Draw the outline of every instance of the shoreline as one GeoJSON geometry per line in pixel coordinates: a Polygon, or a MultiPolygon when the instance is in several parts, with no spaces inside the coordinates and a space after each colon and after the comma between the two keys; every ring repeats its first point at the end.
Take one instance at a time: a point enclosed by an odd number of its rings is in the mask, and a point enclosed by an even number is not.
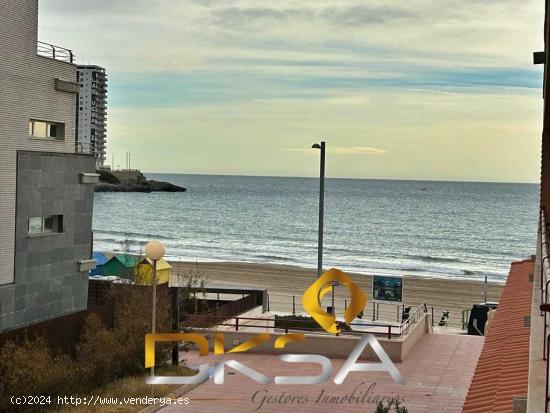
{"type": "MultiPolygon", "coordinates": [[[[472,276],[467,274],[457,275],[433,274],[426,275],[406,273],[405,271],[396,270],[392,272],[374,271],[363,272],[355,270],[347,270],[340,267],[335,267],[348,274],[363,276],[371,276],[375,275],[382,276],[391,276],[413,278],[418,278],[432,280],[447,280],[461,282],[470,282],[484,284],[484,279],[469,278],[472,276]]],[[[318,268],[311,266],[311,267],[303,265],[266,262],[243,261],[231,260],[195,260],[191,261],[186,258],[178,259],[175,257],[165,257],[165,259],[171,263],[176,263],[193,264],[197,262],[200,264],[219,264],[244,265],[288,268],[292,270],[299,270],[316,272],[318,268]]],[[[503,280],[494,280],[494,274],[488,276],[488,284],[495,284],[504,286],[509,273],[505,273],[503,280]]],[[[325,271],[331,268],[331,266],[326,266],[325,271]]],[[[515,262],[510,260],[510,263],[515,262]]],[[[121,252],[115,252],[118,254],[121,252]]]]}
{"type": "MultiPolygon", "coordinates": [[[[301,297],[303,293],[316,278],[316,270],[289,265],[265,264],[230,262],[204,262],[170,261],[173,267],[172,276],[198,270],[207,278],[207,284],[219,286],[237,286],[267,289],[270,297],[271,311],[289,312],[292,308],[292,295],[295,299],[297,312],[301,312],[301,297]]],[[[422,277],[405,275],[403,288],[404,306],[417,306],[426,303],[429,307],[434,306],[434,321],[438,321],[443,311],[450,311],[450,325],[458,326],[462,319],[462,311],[484,301],[483,281],[422,277]]],[[[346,272],[365,292],[368,298],[366,310],[372,309],[372,275],[346,272]]],[[[504,286],[502,283],[488,282],[487,300],[498,302],[504,286]]],[[[396,303],[380,304],[380,314],[386,318],[397,319],[396,303]]],[[[344,300],[349,298],[345,288],[337,288],[335,295],[337,312],[344,307],[344,300]]]]}

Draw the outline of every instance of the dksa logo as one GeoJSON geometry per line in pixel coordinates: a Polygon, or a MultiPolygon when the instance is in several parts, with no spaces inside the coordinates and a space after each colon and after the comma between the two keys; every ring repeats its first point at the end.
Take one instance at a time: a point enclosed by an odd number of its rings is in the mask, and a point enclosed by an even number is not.
{"type": "MultiPolygon", "coordinates": [[[[343,272],[333,268],[321,275],[305,292],[302,298],[302,304],[306,312],[327,332],[335,335],[340,333],[335,314],[329,314],[322,309],[320,301],[332,288],[332,283],[337,282],[347,287],[351,295],[351,302],[344,315],[345,324],[350,324],[364,308],[367,302],[365,292],[354,283],[352,279],[343,272]]],[[[242,374],[262,384],[320,384],[332,378],[333,368],[330,358],[317,354],[280,354],[279,359],[283,362],[292,364],[301,363],[315,363],[321,367],[321,374],[314,376],[304,376],[294,375],[270,377],[234,359],[222,360],[214,363],[214,384],[224,384],[225,366],[228,366],[242,374]]],[[[397,384],[403,383],[404,379],[379,342],[373,334],[365,333],[351,352],[332,381],[337,384],[342,384],[350,372],[376,372],[387,371],[397,384]],[[358,360],[368,344],[381,362],[375,363],[359,363],[358,360]]],[[[195,333],[170,333],[166,334],[145,334],[145,368],[154,367],[156,342],[194,342],[197,346],[201,357],[209,355],[209,343],[205,336],[195,333]]],[[[215,355],[245,352],[270,340],[272,336],[267,333],[260,333],[248,340],[226,351],[225,346],[224,333],[213,333],[213,349],[215,355]]],[[[195,376],[147,376],[145,380],[147,384],[199,384],[209,379],[209,364],[201,364],[195,376]]],[[[273,344],[274,350],[283,350],[288,343],[306,341],[307,337],[302,333],[291,333],[280,335],[272,335],[275,339],[273,344]]],[[[300,369],[292,366],[290,372],[299,373],[300,369]]]]}

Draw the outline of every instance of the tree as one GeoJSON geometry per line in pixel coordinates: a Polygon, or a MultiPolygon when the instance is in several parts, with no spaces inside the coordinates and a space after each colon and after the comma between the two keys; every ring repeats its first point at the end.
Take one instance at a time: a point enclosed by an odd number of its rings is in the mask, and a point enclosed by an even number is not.
{"type": "Polygon", "coordinates": [[[208,280],[206,276],[199,266],[197,261],[193,269],[186,271],[182,271],[178,270],[175,275],[177,285],[181,287],[179,290],[180,305],[186,314],[192,314],[196,315],[208,309],[206,291],[206,284],[208,280]]]}

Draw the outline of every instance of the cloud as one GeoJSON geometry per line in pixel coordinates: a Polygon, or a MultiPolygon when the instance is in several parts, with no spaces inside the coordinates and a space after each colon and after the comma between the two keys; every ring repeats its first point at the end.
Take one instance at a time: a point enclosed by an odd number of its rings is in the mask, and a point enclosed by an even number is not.
{"type": "MultiPolygon", "coordinates": [[[[335,155],[383,155],[389,152],[383,149],[365,146],[352,146],[348,147],[338,146],[333,147],[327,146],[327,153],[335,155]]],[[[315,153],[312,149],[304,148],[283,148],[284,151],[304,153],[315,153]]]]}
{"type": "Polygon", "coordinates": [[[389,152],[383,149],[382,149],[365,146],[355,146],[353,147],[337,147],[328,150],[329,153],[333,153],[339,155],[383,155],[389,152]]]}
{"type": "Polygon", "coordinates": [[[311,2],[310,4],[298,7],[277,8],[273,7],[223,7],[212,10],[212,17],[215,23],[227,26],[240,28],[252,25],[258,26],[270,22],[274,24],[283,24],[285,20],[314,20],[322,24],[327,23],[339,26],[360,26],[368,24],[382,24],[388,21],[411,17],[411,12],[394,7],[365,5],[366,4],[354,4],[346,6],[336,6],[320,7],[311,2]]]}
{"type": "Polygon", "coordinates": [[[46,8],[56,13],[77,15],[106,15],[114,13],[118,15],[125,15],[136,14],[151,6],[158,7],[162,4],[162,0],[132,0],[129,8],[130,3],[126,0],[51,0],[45,1],[40,0],[39,3],[41,9],[46,8]],[[45,3],[43,7],[42,3],[45,3]]]}
{"type": "MultiPolygon", "coordinates": [[[[180,164],[191,165],[189,171],[201,171],[202,164],[223,165],[218,172],[306,174],[302,156],[288,156],[290,164],[269,159],[282,148],[310,147],[310,137],[327,137],[335,168],[340,176],[376,176],[457,178],[454,168],[465,171],[464,178],[500,179],[526,176],[525,161],[510,169],[506,153],[538,153],[536,136],[540,118],[541,67],[532,68],[532,51],[542,47],[543,9],[539,0],[412,0],[398,3],[385,0],[279,0],[271,2],[252,0],[40,0],[39,39],[73,49],[79,62],[103,65],[109,74],[109,152],[123,153],[133,147],[148,169],[183,170],[180,164]],[[167,147],[187,158],[184,163],[174,159],[170,167],[163,165],[167,147]],[[362,156],[367,156],[374,169],[365,170],[362,156]],[[219,153],[210,158],[213,141],[219,153]],[[240,162],[246,170],[236,170],[233,162],[240,162]],[[494,156],[495,147],[500,151],[501,158],[494,156]],[[156,158],[148,154],[158,149],[156,158]]],[[[314,150],[286,149],[291,151],[315,154],[314,150]]]]}

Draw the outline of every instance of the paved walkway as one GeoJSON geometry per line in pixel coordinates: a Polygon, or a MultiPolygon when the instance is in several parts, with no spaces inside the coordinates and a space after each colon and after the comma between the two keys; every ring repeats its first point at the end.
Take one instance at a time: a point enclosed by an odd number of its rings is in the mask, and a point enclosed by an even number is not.
{"type": "MultiPolygon", "coordinates": [[[[405,384],[397,385],[386,372],[351,372],[341,386],[330,381],[317,385],[262,385],[226,367],[224,385],[217,385],[210,380],[202,384],[186,395],[191,401],[189,405],[181,407],[165,407],[161,413],[184,412],[216,413],[229,412],[335,412],[371,412],[375,410],[376,396],[402,397],[410,413],[460,413],[484,341],[482,337],[451,335],[427,334],[420,340],[404,362],[396,365],[405,379],[405,384]]],[[[272,377],[276,375],[314,375],[319,373],[319,366],[300,364],[299,371],[291,372],[291,364],[280,361],[276,355],[263,355],[242,353],[223,356],[233,358],[260,372],[272,377]]],[[[211,364],[216,360],[216,356],[200,358],[194,353],[186,355],[189,364],[204,363],[206,359],[211,364]]],[[[344,360],[333,360],[333,377],[338,371],[344,360]]]]}

